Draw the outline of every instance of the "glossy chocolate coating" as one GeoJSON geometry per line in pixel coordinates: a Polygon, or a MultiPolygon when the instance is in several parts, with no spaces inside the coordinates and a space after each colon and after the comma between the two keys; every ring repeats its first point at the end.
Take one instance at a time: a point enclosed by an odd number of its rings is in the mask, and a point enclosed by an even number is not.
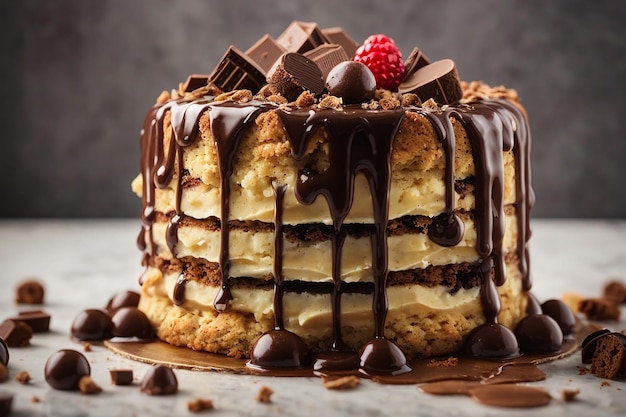
{"type": "Polygon", "coordinates": [[[172,369],[164,365],[157,365],[149,369],[142,380],[140,387],[141,392],[143,392],[149,395],[169,395],[177,393],[178,389],[178,381],[172,369]]]}
{"type": "Polygon", "coordinates": [[[80,340],[102,340],[112,338],[113,323],[108,314],[101,310],[95,309],[87,309],[79,313],[74,320],[71,327],[71,332],[72,336],[80,340]]]}
{"type": "Polygon", "coordinates": [[[519,356],[519,346],[516,338],[512,331],[502,325],[495,323],[487,323],[478,327],[471,332],[468,338],[466,347],[469,353],[476,357],[505,359],[512,358],[519,356]]]}
{"type": "Polygon", "coordinates": [[[591,363],[598,342],[602,337],[612,333],[609,329],[602,329],[588,335],[583,341],[581,345],[581,349],[582,363],[587,364],[591,363]]]}
{"type": "Polygon", "coordinates": [[[557,322],[550,316],[543,314],[536,314],[527,316],[519,322],[515,329],[515,334],[522,351],[528,353],[543,353],[554,352],[560,350],[563,342],[563,334],[557,322]]]}
{"type": "Polygon", "coordinates": [[[360,371],[368,375],[375,375],[379,374],[390,375],[397,375],[406,373],[411,371],[407,364],[406,357],[400,348],[394,343],[388,339],[384,338],[376,338],[365,344],[360,353],[360,371]]]}
{"type": "Polygon", "coordinates": [[[370,69],[362,63],[351,61],[345,61],[335,66],[328,74],[326,81],[326,86],[330,94],[343,99],[344,104],[352,104],[366,102],[370,100],[374,97],[376,86],[376,81],[374,76],[370,69]]]}
{"type": "Polygon", "coordinates": [[[48,359],[45,365],[45,381],[53,388],[59,390],[78,390],[78,385],[81,378],[85,376],[89,376],[91,368],[89,363],[85,356],[78,352],[73,350],[59,350],[51,355],[48,359]]]}
{"type": "Polygon", "coordinates": [[[286,330],[272,330],[262,335],[257,341],[254,346],[251,353],[251,365],[266,368],[301,368],[307,366],[310,362],[310,355],[307,347],[303,341],[295,334],[286,330]]]}
{"type": "Polygon", "coordinates": [[[135,307],[122,307],[115,312],[112,317],[113,328],[112,331],[112,335],[116,337],[127,337],[150,338],[154,336],[154,330],[149,320],[144,313],[135,307]]]}
{"type": "Polygon", "coordinates": [[[562,301],[557,299],[553,299],[545,302],[541,305],[542,313],[551,317],[556,321],[561,329],[564,336],[571,336],[574,331],[576,323],[576,319],[570,308],[562,301]]]}
{"type": "Polygon", "coordinates": [[[110,299],[107,304],[106,309],[109,313],[109,314],[113,314],[116,310],[122,307],[137,307],[139,303],[140,295],[139,293],[132,291],[124,291],[117,294],[110,299]]]}
{"type": "Polygon", "coordinates": [[[0,338],[0,363],[5,364],[3,365],[8,365],[9,359],[9,350],[7,345],[4,339],[0,338]]]}

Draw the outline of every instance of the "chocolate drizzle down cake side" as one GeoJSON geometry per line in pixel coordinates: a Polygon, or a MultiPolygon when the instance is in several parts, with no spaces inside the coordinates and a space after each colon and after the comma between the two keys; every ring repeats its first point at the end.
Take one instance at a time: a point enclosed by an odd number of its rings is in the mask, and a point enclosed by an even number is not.
{"type": "Polygon", "coordinates": [[[453,60],[431,62],[416,48],[405,62],[391,39],[381,35],[372,36],[360,47],[338,28],[322,30],[312,23],[294,22],[275,40],[267,34],[245,53],[231,46],[212,74],[192,76],[176,90],[163,93],[146,117],[141,134],[141,172],[132,187],[142,199],[141,230],[138,239],[145,269],[139,306],[152,323],[159,338],[173,345],[249,359],[252,367],[269,368],[357,369],[366,375],[407,373],[407,360],[465,351],[474,356],[506,359],[519,355],[519,345],[513,330],[528,313],[540,313],[529,292],[532,286],[528,253],[530,210],[533,204],[530,167],[530,132],[525,112],[513,90],[460,81],[453,60]]]}

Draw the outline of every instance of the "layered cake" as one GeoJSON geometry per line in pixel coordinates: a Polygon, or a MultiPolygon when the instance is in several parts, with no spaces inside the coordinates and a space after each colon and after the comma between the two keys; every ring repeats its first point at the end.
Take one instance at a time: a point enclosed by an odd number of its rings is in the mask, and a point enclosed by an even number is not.
{"type": "Polygon", "coordinates": [[[531,281],[528,265],[529,211],[533,203],[529,162],[530,133],[525,113],[514,90],[460,81],[453,60],[430,61],[416,48],[404,59],[392,40],[382,35],[371,36],[361,47],[339,28],[321,29],[314,23],[294,22],[278,37],[265,36],[244,52],[232,45],[211,74],[194,74],[177,89],[163,93],[147,114],[141,135],[141,171],[132,188],[142,198],[141,229],[138,240],[145,267],[139,308],[149,317],[159,338],[173,345],[250,359],[253,367],[356,367],[366,372],[402,373],[408,360],[465,351],[478,356],[512,357],[519,351],[513,331],[519,321],[537,306],[529,296],[531,281]]]}

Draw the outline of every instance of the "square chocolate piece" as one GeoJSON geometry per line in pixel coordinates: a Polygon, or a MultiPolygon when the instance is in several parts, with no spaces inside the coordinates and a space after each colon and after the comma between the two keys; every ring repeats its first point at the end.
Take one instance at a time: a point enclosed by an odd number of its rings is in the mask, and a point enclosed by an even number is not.
{"type": "Polygon", "coordinates": [[[330,43],[338,44],[342,46],[349,58],[351,59],[358,48],[359,44],[354,40],[340,27],[334,27],[322,29],[322,33],[326,36],[330,43]]]}
{"type": "Polygon", "coordinates": [[[266,75],[281,55],[286,52],[286,49],[276,42],[270,35],[266,34],[253,45],[245,52],[247,56],[255,62],[258,66],[262,68],[266,75]]]}
{"type": "Polygon", "coordinates": [[[324,43],[330,43],[327,37],[326,37],[315,23],[297,21],[293,21],[277,39],[277,43],[283,47],[289,52],[305,53],[324,43]]]}
{"type": "Polygon", "coordinates": [[[252,60],[234,46],[230,46],[218,65],[209,78],[209,83],[212,83],[223,91],[227,92],[235,90],[246,89],[250,90],[254,93],[258,92],[265,84],[266,78],[263,70],[252,60]]]}

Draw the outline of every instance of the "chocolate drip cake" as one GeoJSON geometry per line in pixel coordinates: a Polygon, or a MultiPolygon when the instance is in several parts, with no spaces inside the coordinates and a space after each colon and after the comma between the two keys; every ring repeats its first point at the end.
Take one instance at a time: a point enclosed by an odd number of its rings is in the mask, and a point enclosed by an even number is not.
{"type": "Polygon", "coordinates": [[[361,48],[338,28],[320,30],[315,24],[294,22],[275,40],[267,35],[244,53],[231,46],[212,74],[192,76],[176,90],[163,93],[146,117],[141,135],[141,173],[133,183],[133,190],[142,197],[141,230],[138,239],[145,267],[139,307],[152,322],[159,337],[170,344],[238,357],[251,357],[251,366],[272,367],[360,368],[365,373],[403,373],[408,359],[450,354],[463,349],[476,356],[509,357],[519,354],[513,330],[529,310],[530,275],[528,266],[529,212],[533,202],[529,162],[530,135],[526,115],[513,90],[460,81],[451,59],[431,63],[416,47],[405,62],[391,39],[381,35],[371,36],[361,48]]]}

